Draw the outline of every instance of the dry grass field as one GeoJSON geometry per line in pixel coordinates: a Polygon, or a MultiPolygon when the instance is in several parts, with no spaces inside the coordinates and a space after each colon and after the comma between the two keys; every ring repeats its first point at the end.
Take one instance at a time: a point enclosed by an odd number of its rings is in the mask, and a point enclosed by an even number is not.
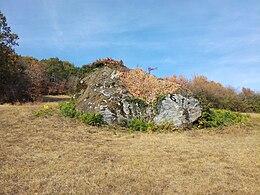
{"type": "MultiPolygon", "coordinates": [[[[42,107],[44,104],[33,105],[27,104],[22,106],[0,105],[0,194],[259,194],[260,176],[259,170],[260,166],[260,120],[259,115],[253,115],[251,127],[231,127],[218,130],[195,130],[165,133],[140,133],[106,127],[99,128],[87,126],[76,120],[62,117],[57,114],[46,117],[35,117],[32,112],[42,107]]],[[[49,107],[56,107],[58,103],[50,102],[49,107]]]]}

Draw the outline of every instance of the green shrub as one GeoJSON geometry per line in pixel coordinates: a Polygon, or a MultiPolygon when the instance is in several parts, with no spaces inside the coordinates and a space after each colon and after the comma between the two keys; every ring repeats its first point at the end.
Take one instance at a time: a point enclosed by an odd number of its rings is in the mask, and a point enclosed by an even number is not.
{"type": "Polygon", "coordinates": [[[144,117],[138,118],[136,117],[132,119],[129,122],[129,123],[128,127],[132,129],[132,130],[139,131],[148,131],[146,130],[156,131],[158,130],[157,126],[153,123],[155,122],[146,122],[144,119],[144,117]]]}
{"type": "Polygon", "coordinates": [[[85,123],[89,125],[96,126],[100,126],[104,124],[104,121],[102,115],[97,113],[87,112],[89,113],[83,113],[79,115],[80,120],[85,123]]]}
{"type": "Polygon", "coordinates": [[[76,117],[77,113],[78,115],[76,108],[76,100],[74,99],[72,99],[68,102],[63,102],[59,104],[59,108],[61,112],[61,113],[63,116],[72,118],[76,117]]]}
{"type": "Polygon", "coordinates": [[[199,119],[197,124],[195,125],[199,128],[215,127],[224,126],[235,124],[246,124],[250,122],[249,116],[241,114],[242,113],[233,112],[225,110],[211,109],[207,109],[209,110],[205,110],[202,112],[202,116],[199,119]]]}
{"type": "Polygon", "coordinates": [[[76,99],[72,99],[68,102],[63,102],[59,104],[59,108],[60,110],[62,115],[66,117],[74,118],[78,118],[79,119],[86,124],[94,126],[100,126],[105,123],[104,122],[102,115],[100,114],[90,112],[86,113],[81,113],[81,112],[76,110],[76,99]]]}

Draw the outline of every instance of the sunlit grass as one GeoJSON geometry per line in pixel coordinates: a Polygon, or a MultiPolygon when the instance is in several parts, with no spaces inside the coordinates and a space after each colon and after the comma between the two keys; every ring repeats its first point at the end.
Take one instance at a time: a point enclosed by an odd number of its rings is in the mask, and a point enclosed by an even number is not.
{"type": "Polygon", "coordinates": [[[129,132],[128,130],[91,127],[85,125],[80,121],[63,117],[58,113],[57,104],[52,102],[35,105],[30,104],[15,106],[6,105],[0,106],[0,194],[66,194],[70,193],[81,194],[259,194],[259,165],[260,121],[259,115],[252,115],[252,125],[247,127],[232,126],[219,129],[182,131],[168,133],[155,133],[129,132]],[[35,117],[32,112],[39,109],[49,110],[51,107],[54,111],[52,115],[35,117]]]}

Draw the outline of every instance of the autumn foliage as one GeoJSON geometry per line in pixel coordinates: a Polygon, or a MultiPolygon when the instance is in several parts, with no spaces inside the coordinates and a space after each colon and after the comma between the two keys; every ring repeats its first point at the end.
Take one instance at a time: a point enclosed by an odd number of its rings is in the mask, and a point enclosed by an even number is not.
{"type": "Polygon", "coordinates": [[[234,88],[230,87],[225,87],[221,84],[213,81],[209,81],[205,76],[201,76],[195,75],[193,79],[189,80],[182,76],[173,75],[164,79],[170,81],[175,82],[188,89],[201,101],[203,105],[208,106],[219,109],[227,109],[232,111],[247,112],[260,112],[260,94],[255,93],[255,92],[248,88],[242,88],[242,92],[237,92],[234,88]]]}
{"type": "Polygon", "coordinates": [[[176,92],[179,89],[180,85],[173,81],[169,80],[158,79],[158,78],[152,75],[145,72],[139,68],[133,70],[122,72],[118,71],[117,73],[120,77],[126,87],[131,94],[140,99],[145,99],[148,104],[156,99],[156,95],[161,94],[172,94],[176,92]]]}

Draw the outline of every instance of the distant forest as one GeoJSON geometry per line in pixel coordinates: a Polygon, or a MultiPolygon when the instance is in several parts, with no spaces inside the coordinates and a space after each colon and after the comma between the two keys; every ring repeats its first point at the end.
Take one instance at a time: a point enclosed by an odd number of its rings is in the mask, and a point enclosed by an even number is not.
{"type": "MultiPolygon", "coordinates": [[[[84,77],[85,74],[93,71],[95,67],[102,66],[108,59],[99,60],[90,64],[77,67],[67,61],[63,61],[58,58],[52,58],[40,60],[32,57],[18,55],[13,48],[18,45],[18,35],[11,32],[11,28],[8,26],[6,18],[0,10],[0,104],[9,103],[35,101],[42,101],[43,95],[59,95],[64,94],[71,95],[76,93],[76,87],[79,80],[84,77]]],[[[182,76],[174,75],[163,79],[168,79],[174,81],[190,91],[200,100],[204,107],[210,107],[242,112],[260,112],[260,94],[248,88],[242,88],[241,92],[237,92],[234,88],[229,87],[225,87],[221,84],[213,81],[209,81],[205,76],[194,76],[193,79],[189,80],[182,76]]]]}

